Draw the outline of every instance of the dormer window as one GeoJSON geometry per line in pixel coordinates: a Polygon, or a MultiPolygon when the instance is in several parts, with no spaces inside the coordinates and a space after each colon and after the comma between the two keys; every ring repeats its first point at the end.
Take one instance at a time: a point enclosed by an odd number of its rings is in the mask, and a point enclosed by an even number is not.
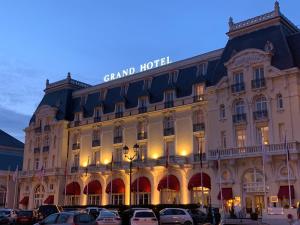
{"type": "Polygon", "coordinates": [[[72,149],[73,150],[81,149],[80,148],[80,134],[79,133],[75,133],[73,136],[72,149]]]}
{"type": "Polygon", "coordinates": [[[123,117],[124,107],[124,103],[118,103],[116,104],[115,113],[115,117],[118,118],[123,117]]]}
{"type": "Polygon", "coordinates": [[[101,116],[102,112],[101,107],[96,107],[94,110],[94,122],[100,122],[101,120],[101,116]]]}
{"type": "Polygon", "coordinates": [[[138,107],[139,113],[143,113],[147,112],[147,97],[145,96],[139,98],[139,102],[138,106],[139,105],[138,107]]]}
{"type": "Polygon", "coordinates": [[[194,102],[196,102],[203,101],[204,99],[204,85],[202,84],[196,84],[194,87],[194,102]]]}
{"type": "Polygon", "coordinates": [[[174,90],[169,90],[165,92],[165,108],[168,108],[173,107],[174,103],[173,100],[174,102],[174,90]]]}
{"type": "Polygon", "coordinates": [[[75,113],[74,118],[74,124],[75,126],[79,126],[80,124],[81,117],[81,113],[80,112],[76,112],[78,113],[75,113]]]}
{"type": "Polygon", "coordinates": [[[201,63],[200,65],[199,63],[198,70],[198,74],[202,76],[205,75],[206,75],[207,71],[207,63],[201,63]]]}
{"type": "Polygon", "coordinates": [[[142,140],[147,139],[147,122],[145,121],[139,121],[137,127],[137,138],[138,140],[142,140]]]}

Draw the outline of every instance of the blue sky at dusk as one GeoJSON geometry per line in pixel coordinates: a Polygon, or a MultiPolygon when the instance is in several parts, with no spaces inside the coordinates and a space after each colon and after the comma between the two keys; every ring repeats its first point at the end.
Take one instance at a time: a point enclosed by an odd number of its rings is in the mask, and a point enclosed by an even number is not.
{"type": "MultiPolygon", "coordinates": [[[[137,66],[145,62],[169,55],[173,62],[224,47],[227,41],[228,21],[229,16],[232,16],[235,22],[256,16],[273,10],[274,0],[229,0],[225,1],[217,0],[204,1],[200,0],[154,0],[150,1],[132,0],[112,0],[106,1],[92,0],[88,1],[76,0],[29,0],[23,1],[3,0],[0,4],[0,25],[1,29],[0,42],[0,128],[24,141],[23,129],[27,126],[29,119],[42,97],[47,77],[52,82],[65,78],[67,72],[71,72],[73,78],[91,84],[101,83],[105,74],[122,70],[131,66],[137,66]]],[[[281,11],[292,21],[300,27],[299,0],[280,1],[281,11]]]]}

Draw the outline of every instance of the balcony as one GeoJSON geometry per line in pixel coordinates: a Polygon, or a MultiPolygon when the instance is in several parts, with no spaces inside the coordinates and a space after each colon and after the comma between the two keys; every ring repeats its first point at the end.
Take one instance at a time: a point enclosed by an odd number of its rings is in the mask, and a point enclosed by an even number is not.
{"type": "Polygon", "coordinates": [[[49,146],[43,146],[43,152],[49,152],[49,146]]]}
{"type": "Polygon", "coordinates": [[[172,128],[164,128],[164,133],[163,131],[164,136],[169,136],[174,135],[175,131],[174,133],[174,127],[170,127],[172,128]]]}
{"type": "Polygon", "coordinates": [[[42,128],[41,127],[37,127],[34,129],[35,133],[41,133],[42,132],[42,128]]]}
{"type": "Polygon", "coordinates": [[[266,86],[265,78],[260,78],[262,79],[256,79],[251,81],[252,89],[257,89],[262,88],[266,86]]]}
{"type": "Polygon", "coordinates": [[[239,113],[241,114],[236,114],[232,116],[233,123],[236,124],[246,123],[247,121],[246,114],[244,113],[239,113]]]}
{"type": "Polygon", "coordinates": [[[194,96],[193,97],[193,101],[195,102],[199,102],[204,101],[204,95],[196,95],[194,96]]]}
{"type": "Polygon", "coordinates": [[[253,112],[253,116],[254,120],[267,120],[268,118],[268,111],[266,110],[261,110],[253,112]]]}
{"type": "Polygon", "coordinates": [[[80,143],[74,143],[72,146],[72,150],[76,150],[80,149],[80,143]]]}
{"type": "Polygon", "coordinates": [[[92,140],[92,147],[97,147],[101,145],[100,140],[92,140]]]}
{"type": "Polygon", "coordinates": [[[205,130],[205,124],[203,123],[195,123],[197,124],[193,124],[193,132],[204,132],[205,130]]]}
{"type": "Polygon", "coordinates": [[[94,123],[99,122],[101,122],[101,117],[94,117],[94,123]]]}
{"type": "Polygon", "coordinates": [[[118,137],[114,137],[113,142],[115,144],[122,143],[122,136],[116,136],[118,137]]]}
{"type": "Polygon", "coordinates": [[[139,107],[138,110],[139,115],[140,114],[148,112],[147,111],[147,107],[143,106],[144,107],[139,107]]]}
{"type": "Polygon", "coordinates": [[[137,135],[137,140],[143,140],[147,139],[147,132],[139,132],[137,135]]]}
{"type": "MultiPolygon", "coordinates": [[[[252,146],[236,148],[233,148],[209,150],[207,153],[207,159],[210,160],[218,160],[218,156],[220,153],[220,159],[234,159],[252,157],[262,157],[262,151],[264,148],[264,151],[267,156],[270,155],[286,155],[286,147],[285,143],[280,143],[282,144],[275,144],[265,145],[262,149],[262,146],[252,146]]],[[[300,143],[296,142],[290,142],[286,144],[289,150],[290,154],[295,153],[300,153],[300,143]]]]}
{"type": "Polygon", "coordinates": [[[123,112],[116,112],[115,114],[115,118],[119,118],[123,117],[123,112]]]}
{"type": "Polygon", "coordinates": [[[76,121],[74,121],[74,125],[75,127],[80,126],[80,121],[78,120],[76,121]]]}
{"type": "Polygon", "coordinates": [[[35,147],[34,149],[34,153],[40,153],[40,147],[35,147]]]}
{"type": "Polygon", "coordinates": [[[50,130],[50,125],[45,125],[44,127],[44,131],[47,132],[51,131],[50,130]]]}
{"type": "MultiPolygon", "coordinates": [[[[264,187],[264,183],[262,182],[249,182],[244,184],[243,185],[243,190],[244,188],[245,192],[250,193],[254,193],[261,192],[261,193],[265,192],[264,187]]],[[[266,192],[269,188],[268,185],[267,187],[266,185],[266,192]]]]}
{"type": "Polygon", "coordinates": [[[170,108],[174,106],[174,102],[172,101],[168,101],[164,103],[164,108],[170,108]]]}
{"type": "Polygon", "coordinates": [[[240,92],[245,91],[245,86],[243,82],[242,83],[238,83],[231,85],[231,89],[232,93],[236,93],[240,92]]]}

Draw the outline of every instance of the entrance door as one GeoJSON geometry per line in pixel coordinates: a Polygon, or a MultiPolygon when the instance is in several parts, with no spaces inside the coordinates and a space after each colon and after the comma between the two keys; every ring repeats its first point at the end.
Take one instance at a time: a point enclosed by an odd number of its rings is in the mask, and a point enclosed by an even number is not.
{"type": "Polygon", "coordinates": [[[256,212],[261,215],[262,215],[262,210],[264,207],[264,196],[262,195],[256,195],[254,196],[255,204],[255,212],[256,212]]]}
{"type": "Polygon", "coordinates": [[[249,214],[253,213],[252,212],[252,197],[247,196],[245,200],[246,204],[246,212],[249,214]]]}

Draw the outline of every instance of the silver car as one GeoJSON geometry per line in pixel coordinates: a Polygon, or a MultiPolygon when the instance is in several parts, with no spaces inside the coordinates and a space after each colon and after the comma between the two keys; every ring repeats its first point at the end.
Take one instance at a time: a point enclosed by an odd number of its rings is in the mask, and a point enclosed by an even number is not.
{"type": "Polygon", "coordinates": [[[183,225],[193,225],[193,220],[192,218],[186,209],[176,208],[166,208],[162,210],[161,209],[159,216],[160,214],[160,225],[174,224],[183,225]]]}
{"type": "Polygon", "coordinates": [[[94,218],[90,215],[86,213],[76,212],[60,212],[62,213],[58,213],[52,214],[50,215],[40,222],[34,225],[37,225],[62,225],[75,225],[73,224],[80,225],[97,225],[97,224],[94,218]]]}

